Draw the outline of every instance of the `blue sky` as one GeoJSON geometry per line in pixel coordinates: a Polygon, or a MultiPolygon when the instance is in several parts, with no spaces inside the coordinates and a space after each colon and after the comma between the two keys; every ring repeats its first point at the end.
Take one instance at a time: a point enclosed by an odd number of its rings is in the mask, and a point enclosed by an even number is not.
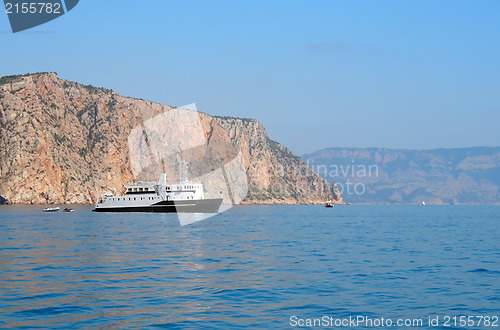
{"type": "Polygon", "coordinates": [[[58,19],[30,30],[14,34],[10,30],[7,15],[0,13],[0,75],[54,70],[61,78],[113,89],[122,94],[176,106],[195,102],[199,110],[211,114],[255,118],[263,123],[271,137],[300,155],[327,147],[379,147],[421,149],[444,147],[500,146],[500,1],[415,0],[401,1],[321,1],[317,0],[259,1],[230,0],[226,1],[114,0],[99,1],[82,0],[73,10],[58,19]]]}

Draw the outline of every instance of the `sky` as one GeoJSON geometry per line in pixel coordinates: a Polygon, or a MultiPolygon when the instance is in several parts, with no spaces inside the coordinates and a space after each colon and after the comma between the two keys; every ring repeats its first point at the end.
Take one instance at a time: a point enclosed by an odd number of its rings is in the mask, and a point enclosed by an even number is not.
{"type": "Polygon", "coordinates": [[[500,1],[420,0],[395,1],[327,0],[226,0],[141,0],[82,0],[72,11],[48,23],[23,32],[12,33],[6,13],[0,13],[0,76],[33,72],[57,72],[60,78],[112,89],[121,94],[174,106],[196,103],[198,110],[213,115],[253,118],[263,123],[270,137],[300,155],[329,147],[378,147],[412,149],[449,148],[479,146],[500,146],[500,1]]]}

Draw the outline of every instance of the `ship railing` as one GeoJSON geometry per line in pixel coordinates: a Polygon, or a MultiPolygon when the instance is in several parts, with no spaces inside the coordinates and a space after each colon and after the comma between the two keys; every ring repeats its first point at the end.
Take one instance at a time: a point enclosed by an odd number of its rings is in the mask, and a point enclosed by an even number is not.
{"type": "Polygon", "coordinates": [[[202,182],[196,181],[188,181],[190,182],[179,183],[175,183],[171,184],[167,183],[167,186],[177,186],[188,185],[197,184],[202,185],[202,182]]]}
{"type": "Polygon", "coordinates": [[[110,197],[114,197],[114,195],[109,193],[104,193],[106,194],[100,194],[97,201],[98,201],[98,204],[100,204],[104,203],[106,199],[110,197]]]}
{"type": "Polygon", "coordinates": [[[142,186],[146,185],[151,186],[156,185],[159,183],[156,181],[134,181],[136,182],[132,182],[126,183],[126,186],[142,186]]]}

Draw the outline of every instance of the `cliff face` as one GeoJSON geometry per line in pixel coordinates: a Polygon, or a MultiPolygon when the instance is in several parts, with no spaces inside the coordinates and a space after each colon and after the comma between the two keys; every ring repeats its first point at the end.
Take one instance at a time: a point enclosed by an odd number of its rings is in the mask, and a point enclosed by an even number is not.
{"type": "Polygon", "coordinates": [[[310,166],[331,183],[337,183],[343,196],[348,202],[361,203],[419,203],[423,201],[428,204],[500,204],[500,147],[477,147],[473,148],[422,150],[401,150],[377,148],[333,148],[325,149],[303,157],[310,166]]]}
{"type": "MultiPolygon", "coordinates": [[[[60,79],[53,73],[44,73],[0,78],[0,203],[94,203],[96,196],[108,187],[122,188],[124,184],[134,180],[128,140],[130,133],[155,116],[175,110],[168,106],[122,96],[110,90],[88,86],[60,79]]],[[[248,182],[248,193],[242,203],[322,203],[332,196],[338,203],[342,203],[342,197],[329,184],[310,169],[301,159],[279,144],[269,139],[262,125],[255,120],[210,116],[200,113],[199,118],[208,141],[224,141],[229,145],[240,150],[248,182]]],[[[187,129],[182,132],[187,135],[196,134],[187,129]]],[[[218,150],[219,157],[223,157],[224,150],[218,150]]]]}

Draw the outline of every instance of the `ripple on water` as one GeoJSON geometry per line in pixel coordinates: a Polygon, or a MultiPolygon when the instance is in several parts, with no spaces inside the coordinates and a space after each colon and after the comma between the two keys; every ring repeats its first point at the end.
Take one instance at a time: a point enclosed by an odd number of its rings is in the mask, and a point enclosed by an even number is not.
{"type": "Polygon", "coordinates": [[[288,328],[290,316],[307,317],[344,317],[361,315],[369,317],[394,317],[461,314],[469,315],[500,314],[500,292],[498,288],[500,256],[498,207],[462,207],[362,206],[340,207],[325,211],[324,207],[306,206],[246,207],[235,207],[216,217],[189,226],[179,227],[174,218],[163,215],[94,214],[84,207],[71,215],[46,215],[33,208],[14,209],[9,207],[0,209],[0,305],[0,326],[12,328],[84,328],[107,329],[140,328],[288,328]]]}

